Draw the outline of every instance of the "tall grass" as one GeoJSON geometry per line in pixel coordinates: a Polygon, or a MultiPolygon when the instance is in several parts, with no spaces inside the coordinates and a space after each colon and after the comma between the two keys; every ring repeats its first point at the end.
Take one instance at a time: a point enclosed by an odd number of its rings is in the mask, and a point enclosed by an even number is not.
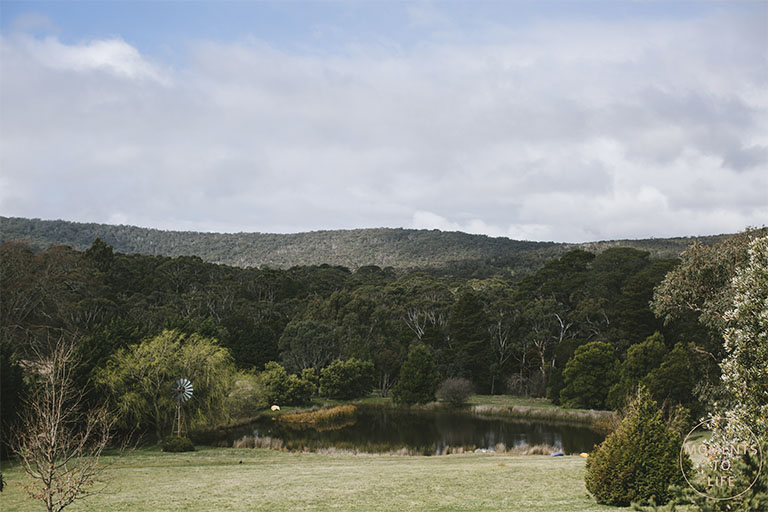
{"type": "Polygon", "coordinates": [[[235,448],[265,448],[275,450],[282,450],[284,446],[283,440],[278,438],[274,438],[267,436],[259,437],[249,436],[245,436],[239,440],[233,442],[232,447],[235,448]]]}
{"type": "Polygon", "coordinates": [[[617,415],[614,411],[582,410],[572,410],[556,408],[538,408],[523,406],[503,406],[475,405],[470,408],[472,413],[485,416],[499,416],[510,417],[533,421],[542,422],[576,423],[611,431],[616,421],[617,415]]]}
{"type": "Polygon", "coordinates": [[[283,425],[293,429],[301,429],[312,428],[318,430],[338,429],[355,423],[356,406],[352,405],[342,405],[334,407],[310,411],[285,414],[278,417],[278,422],[283,425]]]}

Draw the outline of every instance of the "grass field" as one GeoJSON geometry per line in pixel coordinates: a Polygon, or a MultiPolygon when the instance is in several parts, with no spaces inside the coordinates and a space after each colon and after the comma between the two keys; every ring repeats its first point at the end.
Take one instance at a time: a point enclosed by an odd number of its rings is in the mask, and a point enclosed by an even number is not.
{"type": "MultiPolygon", "coordinates": [[[[153,448],[134,451],[120,456],[107,456],[109,483],[104,492],[67,508],[73,511],[130,511],[134,512],[195,511],[313,510],[398,511],[609,511],[627,510],[597,505],[587,494],[583,483],[584,459],[578,457],[510,456],[490,454],[472,454],[429,457],[409,457],[337,454],[293,453],[256,449],[203,448],[193,453],[167,454],[153,448]]],[[[26,497],[19,485],[25,478],[20,468],[11,466],[2,469],[8,485],[0,495],[0,510],[21,512],[42,510],[42,506],[26,497]]]]}

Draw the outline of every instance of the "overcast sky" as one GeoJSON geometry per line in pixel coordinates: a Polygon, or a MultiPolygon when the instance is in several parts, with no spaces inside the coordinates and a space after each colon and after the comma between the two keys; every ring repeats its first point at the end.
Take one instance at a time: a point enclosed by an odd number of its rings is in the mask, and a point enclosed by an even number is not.
{"type": "Polygon", "coordinates": [[[768,224],[768,1],[630,1],[442,2],[12,2],[1,0],[0,11],[0,215],[124,224],[175,230],[287,232],[364,227],[433,228],[533,240],[578,241],[715,234],[768,224]]]}

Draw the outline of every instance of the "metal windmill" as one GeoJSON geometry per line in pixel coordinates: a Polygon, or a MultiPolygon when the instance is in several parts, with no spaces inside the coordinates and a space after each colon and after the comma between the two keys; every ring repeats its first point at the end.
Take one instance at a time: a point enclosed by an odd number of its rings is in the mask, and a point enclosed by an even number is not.
{"type": "Polygon", "coordinates": [[[176,404],[176,436],[182,436],[182,426],[183,422],[182,415],[182,404],[190,399],[193,393],[193,387],[191,382],[185,378],[179,378],[175,383],[173,389],[173,393],[176,404]]]}

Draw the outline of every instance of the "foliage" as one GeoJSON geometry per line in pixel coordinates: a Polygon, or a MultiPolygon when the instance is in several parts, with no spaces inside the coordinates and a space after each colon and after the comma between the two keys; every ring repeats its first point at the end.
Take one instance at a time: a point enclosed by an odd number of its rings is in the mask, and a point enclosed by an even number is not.
{"type": "Polygon", "coordinates": [[[98,375],[98,382],[105,389],[120,412],[122,424],[127,428],[154,429],[158,442],[164,437],[163,433],[169,431],[174,417],[176,406],[172,392],[173,382],[182,377],[189,379],[194,387],[194,396],[183,406],[184,417],[190,421],[191,427],[208,425],[226,416],[226,398],[230,391],[234,374],[234,367],[228,351],[220,346],[216,340],[194,334],[189,335],[167,330],[154,337],[120,350],[111,357],[106,366],[98,375]]]}
{"type": "Polygon", "coordinates": [[[650,392],[654,399],[667,406],[681,404],[694,410],[697,414],[701,412],[696,395],[696,390],[704,378],[699,370],[707,364],[706,356],[696,351],[693,345],[680,342],[668,353],[664,357],[661,365],[653,369],[644,377],[640,381],[650,392]]]}
{"type": "MultiPolygon", "coordinates": [[[[286,269],[294,266],[329,264],[355,268],[372,265],[405,269],[442,267],[454,275],[460,272],[471,277],[487,277],[491,274],[512,277],[530,273],[548,260],[573,248],[573,244],[557,244],[550,242],[530,242],[435,230],[387,229],[365,229],[326,231],[282,235],[255,233],[224,234],[166,231],[125,226],[5,217],[0,217],[3,228],[3,241],[23,241],[41,250],[55,244],[67,245],[85,251],[97,237],[123,253],[159,254],[172,257],[196,255],[207,261],[243,267],[265,266],[286,269]]],[[[598,252],[617,246],[629,246],[652,252],[656,258],[674,258],[693,241],[689,238],[660,239],[593,242],[578,245],[583,251],[598,252]]],[[[715,241],[723,237],[702,237],[706,241],[715,241]]]]}
{"type": "MultiPolygon", "coordinates": [[[[682,441],[679,435],[667,428],[661,417],[661,411],[644,388],[640,386],[636,398],[630,403],[627,414],[616,431],[610,434],[587,459],[585,481],[587,489],[599,503],[627,507],[631,502],[646,503],[652,498],[659,503],[666,503],[670,497],[668,486],[672,484],[681,484],[683,480],[678,461],[682,441]]],[[[689,465],[690,461],[686,459],[685,464],[689,465]]]]}
{"type": "Polygon", "coordinates": [[[440,381],[440,375],[436,368],[431,351],[425,345],[419,344],[412,347],[409,352],[407,360],[403,363],[398,381],[393,390],[393,402],[409,405],[417,403],[426,403],[434,400],[437,386],[440,381]]]}
{"type": "Polygon", "coordinates": [[[10,350],[10,343],[0,340],[0,459],[5,459],[9,453],[10,441],[8,434],[14,428],[22,408],[21,397],[26,394],[26,386],[24,382],[21,366],[10,350]]]}
{"type": "Polygon", "coordinates": [[[337,360],[320,371],[320,396],[344,400],[365,397],[371,392],[374,384],[374,364],[369,361],[363,361],[353,358],[345,361],[337,360]]]}
{"type": "Polygon", "coordinates": [[[705,245],[695,242],[681,254],[681,264],[667,275],[662,283],[656,288],[652,305],[655,314],[668,320],[676,317],[686,311],[692,311],[699,315],[700,322],[719,334],[725,329],[725,313],[732,308],[734,300],[734,290],[731,284],[736,268],[745,264],[749,259],[749,250],[752,240],[766,235],[766,228],[756,230],[747,230],[713,245],[705,245]]]}
{"type": "MultiPolygon", "coordinates": [[[[679,510],[677,505],[683,505],[685,512],[730,512],[734,511],[753,512],[761,512],[768,509],[768,472],[765,468],[765,462],[761,470],[760,457],[747,452],[740,457],[733,459],[733,464],[728,474],[733,477],[732,486],[711,486],[703,496],[687,485],[673,486],[669,489],[673,500],[665,506],[654,505],[648,506],[633,504],[633,510],[640,512],[675,512],[679,510]],[[746,489],[744,493],[737,497],[733,498],[733,489],[746,489]]],[[[714,471],[710,465],[705,465],[706,474],[712,478],[722,476],[722,471],[714,471]]],[[[764,458],[768,450],[768,443],[763,442],[761,450],[764,458]]]]}
{"type": "MultiPolygon", "coordinates": [[[[722,385],[716,392],[720,414],[736,417],[753,426],[763,436],[768,435],[768,390],[768,368],[766,361],[768,357],[768,298],[768,238],[764,229],[748,230],[711,247],[694,245],[682,255],[682,264],[668,275],[656,291],[653,306],[655,313],[671,318],[683,311],[695,311],[699,316],[699,321],[717,335],[723,337],[723,346],[711,357],[720,362],[722,385]]],[[[691,347],[697,351],[706,352],[696,347],[691,347]]]]}
{"type": "Polygon", "coordinates": [[[436,392],[436,396],[439,401],[447,403],[453,407],[461,407],[465,405],[470,397],[474,394],[474,389],[471,382],[467,379],[454,377],[443,380],[440,384],[436,392]]]}
{"type": "Polygon", "coordinates": [[[227,398],[229,415],[235,418],[249,418],[255,416],[257,411],[264,409],[271,405],[267,399],[266,394],[261,381],[257,375],[251,371],[240,371],[234,376],[232,388],[227,398]]]}
{"type": "Polygon", "coordinates": [[[451,377],[464,377],[469,379],[477,385],[482,392],[487,392],[490,388],[490,367],[493,357],[488,340],[489,336],[488,327],[490,323],[486,315],[484,306],[478,295],[472,291],[464,291],[459,296],[450,309],[448,322],[449,328],[450,344],[446,355],[449,361],[446,374],[451,377]]]}
{"type": "Polygon", "coordinates": [[[302,377],[292,374],[288,374],[284,367],[276,362],[270,362],[265,365],[265,370],[258,375],[258,384],[263,390],[265,399],[268,405],[300,405],[308,403],[316,390],[315,384],[307,378],[309,375],[303,372],[302,377]]]}
{"type": "Polygon", "coordinates": [[[709,488],[707,493],[708,497],[697,494],[686,488],[686,502],[691,502],[694,508],[702,512],[725,512],[736,510],[747,512],[758,512],[768,510],[768,465],[765,461],[768,451],[768,443],[764,439],[761,447],[762,458],[757,454],[752,454],[748,451],[740,457],[735,460],[729,474],[734,476],[733,489],[747,489],[745,493],[733,499],[727,500],[717,500],[717,498],[730,497],[733,493],[727,486],[713,487],[709,488]]]}
{"type": "Polygon", "coordinates": [[[338,341],[337,335],[333,327],[327,323],[311,320],[302,320],[288,324],[280,338],[279,345],[281,356],[286,368],[299,372],[308,368],[318,371],[326,366],[339,356],[338,341]]]}
{"type": "Polygon", "coordinates": [[[667,348],[662,334],[656,332],[641,343],[635,344],[629,347],[626,357],[619,370],[619,381],[611,388],[607,404],[614,409],[624,408],[627,397],[633,394],[641,380],[652,371],[661,365],[667,352],[667,348]]]}
{"type": "MultiPolygon", "coordinates": [[[[454,242],[470,247],[487,242],[500,252],[492,258],[467,260],[419,272],[373,265],[360,266],[355,272],[337,265],[298,266],[285,270],[265,267],[239,268],[207,263],[204,243],[198,258],[189,254],[175,257],[122,254],[123,243],[137,233],[124,226],[111,235],[92,226],[33,222],[19,235],[39,242],[48,236],[72,237],[81,228],[97,237],[83,253],[61,246],[35,251],[18,244],[0,244],[0,341],[14,357],[22,361],[36,340],[45,339],[48,332],[79,332],[78,351],[81,362],[72,378],[88,391],[86,399],[91,406],[102,402],[101,390],[91,384],[103,374],[107,362],[119,351],[168,330],[215,339],[229,351],[237,368],[247,371],[261,370],[268,361],[282,361],[290,374],[314,367],[317,377],[308,380],[318,385],[319,371],[334,360],[354,358],[374,363],[375,386],[382,397],[390,393],[413,342],[429,345],[437,368],[444,376],[464,376],[480,391],[498,392],[514,376],[513,388],[524,394],[560,398],[565,367],[579,346],[597,339],[614,346],[614,355],[622,361],[628,348],[659,330],[670,349],[677,341],[694,342],[697,347],[722,358],[722,349],[688,316],[665,325],[650,315],[647,303],[652,290],[675,261],[650,259],[687,241],[655,241],[644,251],[620,247],[623,243],[582,246],[601,255],[556,244],[527,246],[496,239],[478,239],[469,235],[395,230],[386,234],[416,252],[433,250],[417,243],[422,235],[448,255],[454,242]]],[[[247,396],[238,413],[233,394],[228,404],[238,414],[251,414],[261,392],[250,384],[240,389],[247,396]]],[[[709,381],[720,378],[709,366],[695,369],[709,381]]],[[[325,234],[340,243],[347,238],[343,233],[325,234]]],[[[154,246],[161,253],[161,234],[155,233],[154,246]]],[[[237,254],[237,247],[220,245],[227,254],[237,254]]],[[[169,233],[179,244],[183,234],[169,233]]],[[[145,421],[139,429],[152,427],[145,421]]],[[[397,264],[397,257],[385,264],[397,264]]]]}
{"type": "Polygon", "coordinates": [[[168,436],[163,439],[162,446],[162,451],[175,453],[182,452],[188,452],[195,451],[195,447],[193,442],[189,438],[180,436],[168,436]]]}
{"type": "Polygon", "coordinates": [[[600,409],[604,408],[610,388],[616,382],[618,371],[618,362],[613,353],[613,348],[605,342],[595,341],[583,345],[576,349],[574,356],[566,365],[563,375],[565,385],[560,394],[560,399],[565,407],[600,409]]]}
{"type": "Polygon", "coordinates": [[[731,412],[741,421],[752,426],[756,434],[768,439],[768,236],[754,239],[749,247],[749,262],[743,267],[738,269],[732,281],[733,295],[733,305],[725,314],[726,328],[724,334],[726,357],[721,361],[722,378],[725,388],[732,403],[731,412]]]}

